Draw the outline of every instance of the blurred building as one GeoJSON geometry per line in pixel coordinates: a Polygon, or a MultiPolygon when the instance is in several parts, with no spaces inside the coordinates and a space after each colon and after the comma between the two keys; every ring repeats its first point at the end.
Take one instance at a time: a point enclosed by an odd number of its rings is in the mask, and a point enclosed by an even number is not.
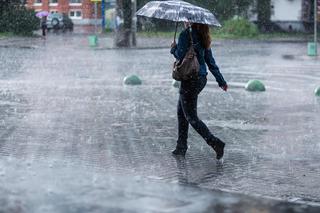
{"type": "MultiPolygon", "coordinates": [[[[314,0],[272,0],[272,13],[271,20],[276,23],[283,29],[289,31],[308,31],[313,28],[314,16],[314,0]]],[[[319,5],[318,10],[319,16],[318,21],[320,17],[320,0],[317,0],[319,5]]]]}
{"type": "MultiPolygon", "coordinates": [[[[58,12],[67,14],[71,18],[75,24],[93,24],[97,21],[101,22],[101,3],[98,3],[98,9],[97,13],[98,20],[95,20],[94,7],[94,3],[90,0],[26,0],[26,6],[37,11],[47,11],[51,13],[55,13],[58,12]]],[[[105,9],[107,10],[115,6],[115,0],[105,0],[106,4],[105,9]]]]}
{"type": "MultiPolygon", "coordinates": [[[[288,31],[313,31],[314,13],[314,0],[271,0],[271,21],[283,30],[288,31]]],[[[320,0],[317,0],[318,4],[318,12],[317,10],[318,21],[320,21],[320,0]]],[[[256,14],[251,17],[251,20],[256,21],[257,18],[256,14]]]]}

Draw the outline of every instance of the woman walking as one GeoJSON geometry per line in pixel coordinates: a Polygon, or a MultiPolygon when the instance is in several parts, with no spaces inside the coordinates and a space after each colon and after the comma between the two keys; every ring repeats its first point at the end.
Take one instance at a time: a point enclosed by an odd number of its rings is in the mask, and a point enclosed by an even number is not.
{"type": "Polygon", "coordinates": [[[197,104],[198,96],[207,83],[207,69],[206,64],[218,83],[219,87],[220,87],[227,92],[228,86],[214,60],[211,49],[211,39],[208,25],[194,23],[190,25],[190,23],[185,23],[185,30],[181,32],[177,45],[174,41],[171,46],[171,52],[177,60],[182,61],[190,46],[190,30],[191,32],[194,47],[197,54],[197,58],[200,65],[198,79],[182,81],[179,92],[179,97],[177,109],[178,125],[178,138],[176,148],[172,153],[175,155],[185,155],[188,147],[187,144],[188,132],[189,124],[201,135],[208,145],[212,147],[216,153],[216,157],[218,160],[222,158],[224,154],[224,149],[225,143],[213,135],[205,124],[197,117],[197,104]]]}

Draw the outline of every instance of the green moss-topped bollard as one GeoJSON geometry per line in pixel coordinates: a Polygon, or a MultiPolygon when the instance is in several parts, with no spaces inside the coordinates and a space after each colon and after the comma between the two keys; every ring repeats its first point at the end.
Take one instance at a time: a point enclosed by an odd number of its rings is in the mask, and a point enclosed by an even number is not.
{"type": "Polygon", "coordinates": [[[129,75],[131,76],[126,76],[123,81],[125,83],[123,84],[130,85],[141,85],[142,83],[141,79],[136,75],[129,75]]]}
{"type": "Polygon", "coordinates": [[[173,80],[172,82],[172,86],[176,88],[179,88],[181,83],[180,82],[180,81],[173,80]]]}
{"type": "Polygon", "coordinates": [[[266,90],[264,85],[261,81],[257,80],[251,80],[246,84],[245,88],[247,91],[251,91],[255,92],[258,91],[256,92],[261,92],[266,90]]]}
{"type": "Polygon", "coordinates": [[[320,87],[317,87],[315,90],[315,95],[320,97],[320,87]]]}

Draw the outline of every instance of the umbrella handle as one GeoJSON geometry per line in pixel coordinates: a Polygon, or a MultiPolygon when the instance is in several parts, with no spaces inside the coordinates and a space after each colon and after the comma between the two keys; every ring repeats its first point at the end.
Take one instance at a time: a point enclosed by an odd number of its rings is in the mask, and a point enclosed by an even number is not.
{"type": "Polygon", "coordinates": [[[176,39],[177,28],[178,26],[178,22],[176,22],[175,32],[174,37],[174,43],[176,39]]]}

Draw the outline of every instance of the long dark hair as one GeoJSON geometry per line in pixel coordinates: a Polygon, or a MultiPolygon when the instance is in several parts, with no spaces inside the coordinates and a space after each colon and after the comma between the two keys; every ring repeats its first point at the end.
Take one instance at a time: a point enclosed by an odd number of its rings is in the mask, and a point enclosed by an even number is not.
{"type": "Polygon", "coordinates": [[[211,44],[211,39],[209,26],[205,24],[203,24],[193,23],[192,25],[192,29],[195,30],[197,30],[199,32],[199,36],[201,41],[202,46],[206,48],[210,48],[211,44]]]}

